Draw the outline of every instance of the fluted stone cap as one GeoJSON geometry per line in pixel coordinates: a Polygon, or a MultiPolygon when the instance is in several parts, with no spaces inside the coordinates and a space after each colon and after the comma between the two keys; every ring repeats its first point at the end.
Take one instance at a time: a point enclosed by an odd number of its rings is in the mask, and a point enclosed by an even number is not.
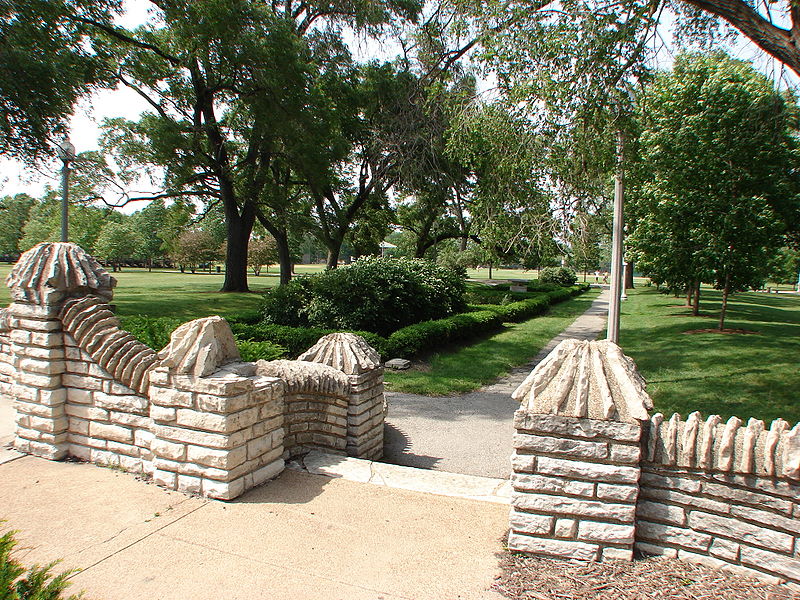
{"type": "Polygon", "coordinates": [[[15,297],[21,297],[33,302],[41,302],[49,292],[64,292],[71,293],[82,291],[91,293],[104,292],[108,293],[116,284],[116,280],[91,256],[74,243],[57,242],[55,243],[42,243],[23,253],[5,281],[15,297]]]}
{"type": "Polygon", "coordinates": [[[607,340],[591,341],[569,339],[561,342],[532,372],[513,394],[513,398],[520,401],[523,409],[533,414],[552,414],[582,418],[628,422],[644,421],[649,418],[648,413],[653,407],[652,400],[645,391],[646,383],[637,370],[634,361],[623,354],[619,346],[607,340]]]}
{"type": "Polygon", "coordinates": [[[10,314],[7,308],[0,308],[0,332],[5,332],[11,329],[10,319],[10,314]]]}
{"type": "Polygon", "coordinates": [[[284,383],[289,393],[304,393],[329,395],[345,398],[350,392],[350,383],[348,377],[339,370],[323,364],[304,361],[277,360],[273,361],[258,360],[256,364],[256,373],[260,375],[280,378],[284,383]]]}
{"type": "Polygon", "coordinates": [[[380,367],[380,355],[362,337],[351,333],[335,333],[326,335],[319,339],[317,343],[299,357],[298,360],[318,363],[330,366],[350,375],[358,375],[380,367]]]}
{"type": "Polygon", "coordinates": [[[211,374],[224,364],[240,360],[240,355],[229,325],[222,317],[213,316],[190,321],[180,326],[172,333],[170,342],[158,355],[161,366],[166,366],[173,374],[190,375],[197,377],[203,377],[211,374]]]}

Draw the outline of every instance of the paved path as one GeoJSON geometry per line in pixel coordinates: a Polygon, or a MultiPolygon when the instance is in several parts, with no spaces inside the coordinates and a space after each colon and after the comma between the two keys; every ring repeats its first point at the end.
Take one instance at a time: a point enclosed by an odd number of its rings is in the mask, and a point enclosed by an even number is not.
{"type": "Polygon", "coordinates": [[[508,376],[474,392],[452,397],[430,397],[394,392],[386,392],[390,407],[385,432],[384,462],[402,465],[496,478],[507,478],[510,474],[510,456],[512,452],[513,414],[519,404],[511,398],[511,394],[538,363],[561,341],[568,338],[595,339],[606,326],[609,292],[607,287],[585,313],[576,319],[571,326],[548,343],[530,363],[514,369],[508,376]]]}

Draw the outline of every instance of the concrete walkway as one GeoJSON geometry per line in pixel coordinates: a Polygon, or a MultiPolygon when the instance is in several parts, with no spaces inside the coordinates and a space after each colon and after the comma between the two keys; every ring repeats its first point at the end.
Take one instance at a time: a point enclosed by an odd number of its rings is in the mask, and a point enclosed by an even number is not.
{"type": "Polygon", "coordinates": [[[512,452],[513,414],[518,405],[510,396],[536,365],[561,341],[566,338],[595,339],[605,328],[608,309],[609,290],[607,286],[585,313],[576,319],[566,330],[549,342],[531,362],[515,369],[507,376],[474,392],[452,397],[431,397],[395,392],[386,392],[389,403],[389,413],[386,421],[384,462],[401,465],[493,478],[507,478],[510,474],[510,457],[512,452]]]}

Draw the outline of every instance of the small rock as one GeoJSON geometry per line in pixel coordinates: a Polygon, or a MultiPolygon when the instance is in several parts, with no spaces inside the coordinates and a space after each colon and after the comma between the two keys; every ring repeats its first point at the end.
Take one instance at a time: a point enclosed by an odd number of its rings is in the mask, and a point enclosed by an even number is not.
{"type": "Polygon", "coordinates": [[[404,359],[400,358],[396,358],[390,360],[385,363],[385,366],[391,369],[398,370],[404,370],[409,369],[411,365],[411,361],[404,359]]]}

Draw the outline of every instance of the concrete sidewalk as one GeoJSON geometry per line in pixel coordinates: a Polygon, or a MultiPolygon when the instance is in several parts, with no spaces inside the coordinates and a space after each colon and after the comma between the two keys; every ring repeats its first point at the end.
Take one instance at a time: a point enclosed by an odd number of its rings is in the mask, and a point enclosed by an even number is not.
{"type": "Polygon", "coordinates": [[[565,330],[550,341],[531,362],[516,368],[506,377],[477,391],[457,396],[432,398],[425,396],[395,392],[386,392],[389,403],[389,413],[386,420],[384,462],[415,467],[494,478],[508,478],[510,474],[510,457],[512,453],[513,414],[519,405],[510,396],[536,365],[564,338],[594,339],[605,329],[608,310],[609,289],[606,285],[602,292],[585,313],[579,317],[565,330]]]}
{"type": "Polygon", "coordinates": [[[287,600],[500,599],[499,594],[489,590],[499,569],[497,558],[508,523],[508,505],[440,496],[288,470],[274,480],[227,504],[168,492],[125,473],[86,464],[50,461],[25,456],[0,465],[0,518],[7,520],[5,527],[19,530],[20,556],[26,564],[64,559],[57,569],[78,569],[70,591],[85,590],[88,598],[103,600],[186,600],[253,599],[287,600]]]}

